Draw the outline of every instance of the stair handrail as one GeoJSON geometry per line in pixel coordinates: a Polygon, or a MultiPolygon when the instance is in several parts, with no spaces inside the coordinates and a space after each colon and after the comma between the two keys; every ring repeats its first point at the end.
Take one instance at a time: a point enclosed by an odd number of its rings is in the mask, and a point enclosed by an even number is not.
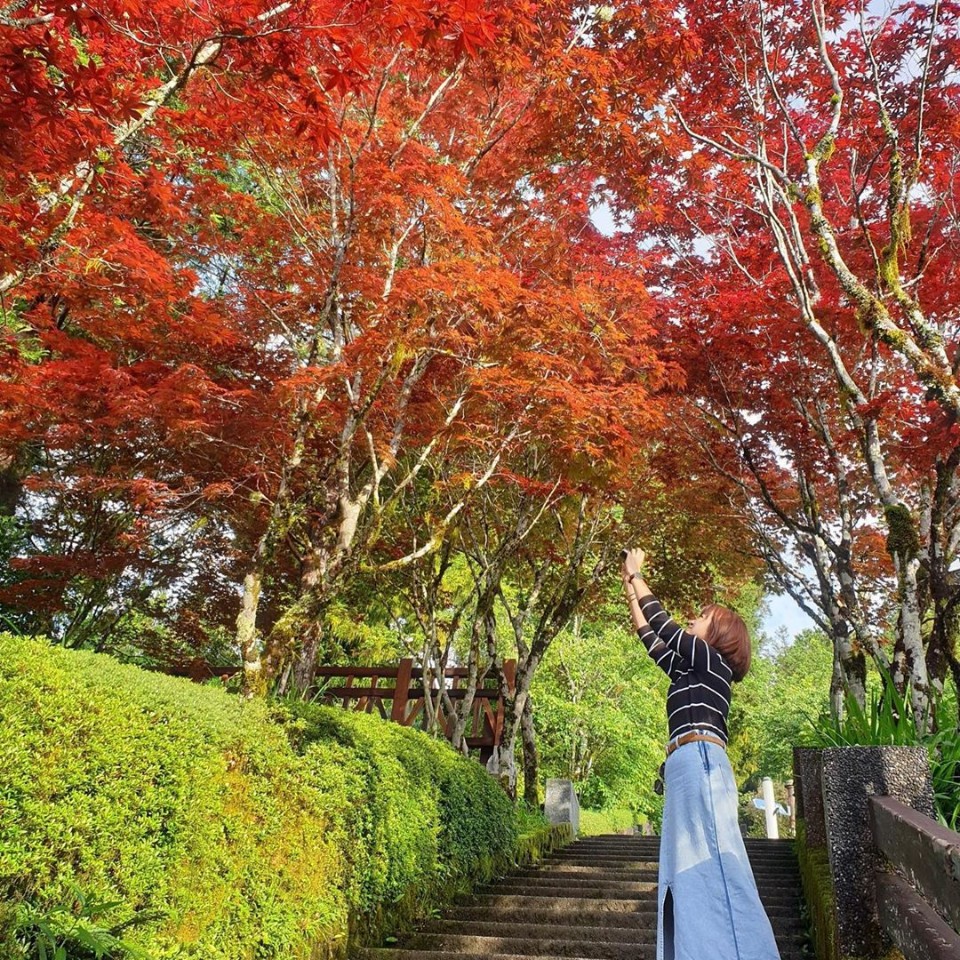
{"type": "Polygon", "coordinates": [[[874,796],[869,801],[871,827],[874,843],[890,868],[877,874],[877,905],[881,925],[907,960],[945,960],[960,957],[960,835],[892,797],[874,796]]]}

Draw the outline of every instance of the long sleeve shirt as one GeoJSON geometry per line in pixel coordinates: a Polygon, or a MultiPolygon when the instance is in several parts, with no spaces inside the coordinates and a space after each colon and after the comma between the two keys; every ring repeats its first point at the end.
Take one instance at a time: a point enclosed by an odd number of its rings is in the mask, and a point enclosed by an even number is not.
{"type": "Polygon", "coordinates": [[[649,626],[639,628],[638,634],[655,663],[667,674],[671,681],[667,701],[667,715],[670,740],[694,731],[714,735],[726,742],[728,738],[727,723],[731,693],[732,671],[720,654],[703,640],[684,630],[671,619],[653,595],[647,595],[639,599],[640,607],[649,626]]]}

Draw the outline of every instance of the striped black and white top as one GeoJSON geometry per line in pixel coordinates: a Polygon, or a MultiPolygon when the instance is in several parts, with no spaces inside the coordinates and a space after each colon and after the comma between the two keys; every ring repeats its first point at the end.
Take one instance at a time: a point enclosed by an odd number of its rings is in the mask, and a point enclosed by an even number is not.
{"type": "Polygon", "coordinates": [[[638,629],[639,636],[656,664],[667,674],[671,681],[667,701],[667,715],[670,740],[694,731],[715,735],[726,742],[728,738],[727,725],[731,691],[732,671],[720,654],[703,640],[684,630],[671,620],[655,597],[648,595],[638,599],[648,626],[638,629]]]}

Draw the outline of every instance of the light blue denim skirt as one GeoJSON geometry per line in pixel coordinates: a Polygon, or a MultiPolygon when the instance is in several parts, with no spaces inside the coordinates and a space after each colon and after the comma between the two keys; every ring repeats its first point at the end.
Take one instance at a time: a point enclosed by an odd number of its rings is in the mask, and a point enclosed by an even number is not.
{"type": "Polygon", "coordinates": [[[738,792],[726,751],[717,744],[697,740],[680,746],[666,759],[664,781],[664,806],[659,871],[657,960],[780,960],[770,922],[762,906],[738,824],[738,792]]]}

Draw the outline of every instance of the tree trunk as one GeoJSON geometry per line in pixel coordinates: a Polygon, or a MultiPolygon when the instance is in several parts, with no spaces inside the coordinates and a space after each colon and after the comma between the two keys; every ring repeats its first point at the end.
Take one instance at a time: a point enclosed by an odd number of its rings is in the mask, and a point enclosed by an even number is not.
{"type": "Polygon", "coordinates": [[[495,747],[487,767],[488,771],[492,774],[509,798],[515,801],[517,793],[517,776],[515,752],[517,726],[512,707],[508,707],[505,717],[504,734],[498,747],[495,747]]]}
{"type": "Polygon", "coordinates": [[[528,696],[521,715],[521,730],[523,750],[524,800],[534,809],[539,808],[538,779],[538,758],[533,720],[532,699],[528,696]]]}
{"type": "MultiPolygon", "coordinates": [[[[492,772],[512,800],[517,798],[516,745],[520,734],[523,717],[529,701],[529,677],[517,672],[515,691],[509,695],[504,695],[504,722],[499,750],[495,752],[496,764],[492,772]]],[[[502,681],[501,687],[506,688],[506,681],[502,681]]]]}
{"type": "Polygon", "coordinates": [[[830,707],[831,715],[835,720],[843,715],[844,705],[844,672],[836,644],[834,644],[833,653],[833,667],[830,686],[830,707]]]}
{"type": "Polygon", "coordinates": [[[261,572],[257,569],[252,569],[246,575],[243,582],[242,606],[236,624],[237,630],[236,635],[243,662],[243,688],[245,697],[261,696],[266,693],[266,681],[257,638],[256,618],[262,584],[261,572]]]}
{"type": "Polygon", "coordinates": [[[289,683],[282,692],[287,693],[294,692],[300,699],[306,699],[315,679],[322,636],[321,618],[323,606],[322,601],[325,588],[324,573],[327,568],[326,555],[315,549],[307,552],[301,573],[298,599],[289,612],[287,621],[281,630],[275,630],[273,657],[283,659],[292,657],[292,668],[289,674],[289,683]]]}
{"type": "Polygon", "coordinates": [[[901,655],[896,658],[894,679],[897,687],[909,698],[918,732],[925,733],[930,725],[930,693],[923,646],[917,576],[920,565],[918,558],[902,556],[896,558],[900,585],[901,606],[898,625],[900,634],[898,638],[901,655]]]}
{"type": "Polygon", "coordinates": [[[294,692],[302,701],[308,699],[315,680],[321,636],[321,628],[318,623],[312,625],[303,639],[297,651],[292,665],[290,691],[294,692]]]}
{"type": "Polygon", "coordinates": [[[440,691],[435,702],[432,689],[432,683],[434,672],[430,666],[430,649],[425,645],[422,664],[421,675],[423,690],[424,728],[424,732],[433,734],[440,708],[440,698],[442,694],[443,677],[440,675],[440,691]]]}
{"type": "Polygon", "coordinates": [[[0,454],[0,516],[15,516],[23,490],[23,483],[16,457],[0,454]]]}
{"type": "Polygon", "coordinates": [[[842,711],[844,695],[850,695],[861,707],[865,705],[866,665],[865,655],[852,641],[851,631],[845,621],[840,621],[834,625],[834,638],[835,661],[838,666],[840,687],[839,696],[839,705],[842,711]]]}
{"type": "MultiPolygon", "coordinates": [[[[484,636],[489,647],[492,637],[495,644],[496,621],[493,606],[495,595],[495,588],[491,587],[489,579],[486,588],[479,592],[477,602],[476,613],[471,629],[470,649],[468,654],[466,686],[464,695],[455,708],[450,698],[445,698],[452,716],[451,744],[466,755],[468,751],[465,738],[466,726],[471,715],[476,691],[481,680],[479,666],[481,640],[484,636]]],[[[487,768],[499,754],[496,748],[487,768]]]]}

